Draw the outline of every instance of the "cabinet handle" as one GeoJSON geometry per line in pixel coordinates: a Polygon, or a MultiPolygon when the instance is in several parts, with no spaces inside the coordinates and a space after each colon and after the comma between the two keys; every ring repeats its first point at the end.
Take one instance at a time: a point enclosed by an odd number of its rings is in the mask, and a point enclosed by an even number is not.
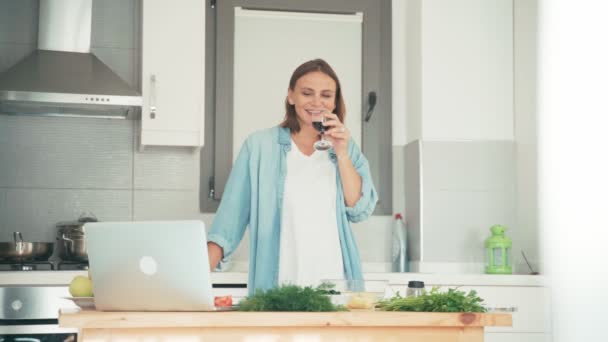
{"type": "Polygon", "coordinates": [[[155,120],[156,116],[156,77],[153,73],[150,77],[150,118],[155,120]]]}
{"type": "Polygon", "coordinates": [[[377,95],[375,91],[371,91],[368,95],[368,101],[367,99],[368,105],[368,109],[365,116],[364,120],[365,122],[369,122],[372,116],[377,100],[377,95]]]}
{"type": "Polygon", "coordinates": [[[517,312],[519,308],[515,307],[489,307],[491,308],[487,308],[487,312],[492,313],[508,313],[517,312]]]}

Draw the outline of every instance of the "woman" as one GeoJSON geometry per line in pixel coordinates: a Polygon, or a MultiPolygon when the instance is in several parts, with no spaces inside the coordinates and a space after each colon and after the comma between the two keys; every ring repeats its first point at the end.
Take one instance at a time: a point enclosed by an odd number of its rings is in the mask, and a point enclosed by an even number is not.
{"type": "Polygon", "coordinates": [[[219,207],[208,237],[210,268],[214,269],[221,259],[229,256],[239,244],[248,224],[250,228],[250,261],[248,286],[250,294],[257,289],[265,290],[285,283],[313,286],[323,279],[363,279],[357,246],[349,223],[364,220],[373,212],[377,201],[377,194],[373,185],[367,161],[350,137],[350,131],[344,126],[345,108],[339,81],[331,67],[320,58],[301,64],[291,76],[285,105],[286,112],[284,121],[278,126],[256,132],[246,139],[231,172],[219,207]],[[321,137],[311,122],[320,115],[325,117],[325,138],[333,143],[333,148],[328,151],[315,151],[313,145],[321,137]]]}

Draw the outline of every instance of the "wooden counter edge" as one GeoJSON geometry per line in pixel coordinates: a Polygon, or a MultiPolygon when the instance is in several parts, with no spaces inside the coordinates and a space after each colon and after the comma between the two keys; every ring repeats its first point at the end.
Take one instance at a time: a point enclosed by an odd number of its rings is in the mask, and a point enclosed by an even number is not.
{"type": "Polygon", "coordinates": [[[152,328],[175,327],[319,327],[327,326],[340,327],[477,327],[490,326],[512,326],[512,318],[510,313],[431,313],[409,312],[356,311],[346,312],[187,312],[106,312],[90,310],[76,311],[61,310],[59,316],[59,326],[67,328],[152,328]]]}

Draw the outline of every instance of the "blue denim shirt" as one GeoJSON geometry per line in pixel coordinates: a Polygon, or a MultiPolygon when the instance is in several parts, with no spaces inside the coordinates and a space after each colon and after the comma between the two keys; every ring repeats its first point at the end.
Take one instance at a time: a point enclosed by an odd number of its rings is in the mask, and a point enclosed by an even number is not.
{"type": "MultiPolygon", "coordinates": [[[[253,133],[245,141],[234,164],[225,188],[220,205],[208,235],[208,241],[214,242],[223,248],[225,258],[229,256],[238,246],[248,225],[250,250],[248,288],[251,295],[258,289],[266,290],[277,285],[278,280],[281,216],[283,193],[287,170],[286,157],[291,148],[290,129],[277,126],[253,133]]],[[[349,222],[358,222],[367,218],[374,210],[378,197],[371,178],[368,162],[352,139],[348,145],[348,153],[357,171],[362,179],[362,195],[354,207],[346,207],[339,172],[336,172],[337,182],[337,223],[346,279],[363,279],[358,249],[349,222]]],[[[335,152],[330,149],[330,159],[338,168],[335,152]]]]}

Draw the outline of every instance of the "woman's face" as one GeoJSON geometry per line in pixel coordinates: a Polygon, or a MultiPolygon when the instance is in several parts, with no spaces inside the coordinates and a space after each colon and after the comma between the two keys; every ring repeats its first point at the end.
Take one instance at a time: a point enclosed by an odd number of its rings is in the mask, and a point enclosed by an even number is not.
{"type": "Polygon", "coordinates": [[[332,113],[335,108],[336,98],[336,83],[331,77],[320,71],[314,71],[306,74],[298,79],[293,90],[291,89],[288,90],[288,100],[291,105],[294,105],[298,120],[301,126],[312,126],[312,116],[321,114],[322,110],[328,110],[332,113]]]}

